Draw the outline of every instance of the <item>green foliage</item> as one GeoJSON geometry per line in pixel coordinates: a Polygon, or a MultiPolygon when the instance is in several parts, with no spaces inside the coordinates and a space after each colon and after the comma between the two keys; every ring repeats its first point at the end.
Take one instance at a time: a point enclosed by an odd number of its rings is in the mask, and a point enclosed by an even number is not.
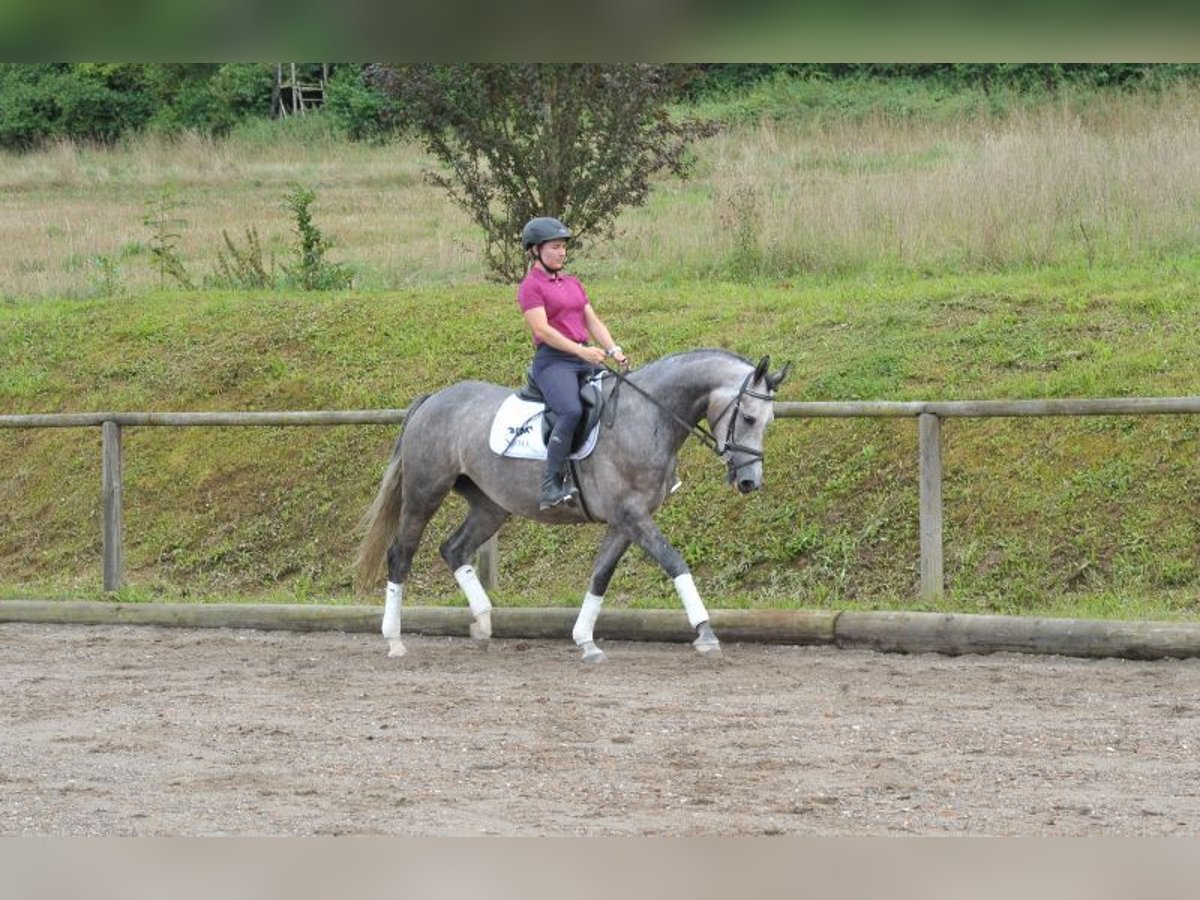
{"type": "Polygon", "coordinates": [[[998,88],[990,93],[977,85],[949,85],[937,81],[898,77],[889,79],[876,78],[842,79],[801,78],[777,72],[773,77],[733,91],[707,93],[695,98],[692,106],[698,116],[711,121],[748,124],[766,120],[801,122],[817,125],[829,122],[882,120],[895,122],[912,121],[948,122],[979,117],[1003,116],[1016,109],[1020,104],[1034,102],[1032,97],[1011,88],[998,88]]]}
{"type": "Polygon", "coordinates": [[[188,64],[81,63],[75,64],[0,64],[0,147],[27,149],[49,140],[63,139],[110,142],[146,127],[167,131],[191,129],[214,134],[224,133],[244,118],[269,115],[273,80],[272,67],[262,64],[188,64]]]}
{"type": "MultiPolygon", "coordinates": [[[[592,282],[625,346],[642,361],[694,346],[714,344],[795,364],[784,400],[1069,397],[1087,382],[1090,396],[1195,394],[1200,361],[1200,321],[1192,280],[1159,268],[1124,268],[993,275],[843,279],[823,284],[745,287],[717,282],[592,282]],[[1173,365],[1146,365],[1147,342],[1173,365]]],[[[16,301],[0,316],[0,404],[5,410],[394,408],[461,377],[516,384],[530,352],[507,288],[475,284],[374,295],[239,293],[146,296],[135,303],[54,300],[16,301]],[[457,316],[428,316],[451,303],[457,316]]],[[[943,426],[947,599],[937,608],[949,611],[1196,618],[1199,426],[1187,416],[1151,418],[951,420],[943,426]]],[[[334,429],[141,429],[126,449],[126,554],[132,586],[162,597],[348,595],[358,521],[390,453],[394,427],[334,429]]],[[[679,460],[683,488],[667,501],[658,522],[687,559],[712,606],[913,608],[916,581],[918,477],[913,421],[779,419],[768,434],[766,484],[761,493],[741,498],[724,483],[724,466],[692,442],[679,460]]],[[[0,433],[0,558],[0,584],[38,583],[54,594],[99,591],[97,531],[80,525],[79,509],[95,508],[95,488],[73,474],[96,464],[96,444],[64,429],[0,433]]],[[[576,603],[602,528],[553,529],[514,520],[501,532],[499,605],[576,603]]],[[[412,577],[413,602],[462,602],[436,547],[461,520],[464,504],[452,500],[429,527],[412,577]]],[[[617,570],[607,601],[611,606],[678,606],[668,579],[640,554],[630,553],[617,570]]]]}
{"type": "Polygon", "coordinates": [[[121,292],[118,262],[110,256],[98,253],[91,261],[95,271],[95,277],[93,292],[98,297],[114,297],[121,292]]]}
{"type": "Polygon", "coordinates": [[[326,110],[318,109],[304,115],[283,117],[275,119],[251,117],[244,118],[231,128],[228,137],[234,145],[262,150],[268,152],[280,146],[302,145],[320,152],[338,153],[347,146],[347,137],[337,119],[326,110]]]}
{"type": "Polygon", "coordinates": [[[677,95],[679,68],[621,64],[412,64],[373,70],[373,82],[393,97],[399,110],[450,174],[430,173],[429,180],[445,189],[485,233],[485,255],[491,271],[503,281],[518,281],[527,270],[519,236],[523,224],[534,216],[551,215],[567,221],[578,240],[611,235],[619,211],[646,203],[653,175],[664,170],[681,177],[688,169],[687,145],[708,130],[698,123],[675,121],[666,106],[677,95]]]}
{"type": "Polygon", "coordinates": [[[779,64],[735,63],[731,64],[706,64],[699,66],[700,74],[690,88],[690,96],[697,97],[741,90],[781,77],[793,79],[827,81],[877,79],[917,80],[953,88],[1006,88],[1018,90],[1055,90],[1067,84],[1080,84],[1097,87],[1163,86],[1177,79],[1200,79],[1200,64],[1100,63],[928,63],[906,64],[866,63],[785,63],[779,64]]]}
{"type": "Polygon", "coordinates": [[[211,100],[204,125],[208,131],[215,133],[226,133],[239,122],[249,118],[262,117],[270,113],[270,99],[274,84],[273,67],[263,64],[223,64],[216,71],[206,87],[211,100]]]}
{"type": "Polygon", "coordinates": [[[223,289],[262,289],[273,285],[275,281],[274,276],[264,264],[260,238],[255,227],[251,226],[245,229],[246,244],[244,248],[238,247],[230,237],[226,230],[222,230],[224,249],[218,250],[216,271],[211,279],[211,286],[223,289]]]}
{"type": "Polygon", "coordinates": [[[400,119],[399,112],[387,95],[368,83],[363,68],[356,66],[342,66],[334,73],[328,82],[323,112],[333,118],[346,135],[353,140],[382,141],[396,133],[396,124],[400,119]]]}
{"type": "MultiPolygon", "coordinates": [[[[244,122],[270,116],[275,66],[262,63],[0,63],[0,147],[22,150],[56,139],[110,142],[144,128],[172,131],[187,129],[222,135],[244,122]]],[[[1093,88],[1162,88],[1181,80],[1200,80],[1199,64],[1084,63],[946,64],[794,63],[790,64],[714,64],[655,67],[653,79],[670,87],[682,86],[690,101],[730,103],[736,95],[755,91],[772,82],[862,86],[891,82],[910,82],[942,96],[958,92],[1048,94],[1071,86],[1093,88]]],[[[526,90],[530,83],[502,83],[493,78],[446,78],[447,66],[415,65],[402,67],[409,86],[400,91],[380,89],[389,81],[365,80],[363,64],[333,64],[325,102],[331,118],[354,140],[383,140],[399,126],[432,122],[440,129],[481,111],[478,89],[484,87],[484,108],[501,100],[504,90],[526,90]],[[427,84],[411,92],[413,75],[427,84]],[[430,97],[427,85],[436,85],[438,94],[430,97]]],[[[556,66],[527,66],[542,73],[538,81],[553,84],[556,66]]],[[[519,105],[503,96],[506,115],[519,105]]],[[[642,114],[631,105],[626,109],[636,118],[642,114]]],[[[584,112],[583,130],[593,128],[584,112]]]]}
{"type": "Polygon", "coordinates": [[[288,285],[306,291],[331,290],[349,288],[353,279],[353,272],[344,265],[328,261],[324,256],[332,244],[316,225],[312,219],[311,206],[315,199],[315,192],[310,188],[298,184],[284,197],[284,205],[293,217],[296,236],[296,261],[294,265],[282,266],[288,285]]]}
{"type": "Polygon", "coordinates": [[[184,205],[167,186],[161,190],[157,196],[145,204],[146,211],[142,221],[151,232],[149,247],[152,266],[159,272],[160,288],[164,287],[168,276],[185,289],[192,290],[194,286],[178,251],[178,242],[182,235],[180,229],[186,227],[187,221],[176,214],[184,205]]]}
{"type": "Polygon", "coordinates": [[[0,65],[0,148],[27,149],[49,140],[64,139],[110,142],[127,130],[145,125],[153,109],[147,97],[133,90],[123,90],[108,83],[108,76],[118,71],[96,67],[49,64],[26,65],[6,63],[0,65]]]}

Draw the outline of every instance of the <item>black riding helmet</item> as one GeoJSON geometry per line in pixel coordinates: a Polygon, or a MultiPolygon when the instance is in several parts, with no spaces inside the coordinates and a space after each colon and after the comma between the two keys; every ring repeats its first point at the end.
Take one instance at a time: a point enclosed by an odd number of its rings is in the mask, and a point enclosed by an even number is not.
{"type": "Polygon", "coordinates": [[[524,227],[522,231],[522,238],[523,248],[527,251],[533,247],[552,240],[569,240],[572,236],[571,231],[558,219],[550,217],[539,217],[530,220],[524,227]]]}

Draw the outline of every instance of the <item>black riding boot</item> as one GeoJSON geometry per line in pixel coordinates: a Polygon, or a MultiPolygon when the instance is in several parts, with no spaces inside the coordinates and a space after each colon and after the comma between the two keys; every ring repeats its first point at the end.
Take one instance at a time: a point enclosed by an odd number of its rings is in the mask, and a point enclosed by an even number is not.
{"type": "Polygon", "coordinates": [[[561,503],[569,503],[575,499],[575,491],[564,486],[566,471],[566,457],[571,451],[569,434],[561,434],[560,422],[556,422],[546,449],[546,471],[541,477],[541,495],[538,499],[538,509],[548,509],[561,503]]]}
{"type": "Polygon", "coordinates": [[[562,468],[548,464],[543,477],[539,501],[539,510],[549,509],[564,503],[569,503],[573,501],[575,495],[573,487],[565,485],[565,474],[562,468]]]}

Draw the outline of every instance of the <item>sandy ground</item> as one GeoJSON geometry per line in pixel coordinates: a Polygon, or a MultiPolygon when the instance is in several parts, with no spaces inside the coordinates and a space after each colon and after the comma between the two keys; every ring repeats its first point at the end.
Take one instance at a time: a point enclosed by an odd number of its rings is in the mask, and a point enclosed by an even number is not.
{"type": "Polygon", "coordinates": [[[584,668],[569,642],[499,640],[480,650],[466,640],[408,636],[409,656],[389,660],[383,639],[371,635],[0,624],[0,835],[275,835],[880,834],[921,833],[1109,835],[1200,834],[1200,660],[1141,662],[1004,655],[980,657],[902,656],[821,648],[727,644],[720,660],[701,659],[688,646],[606,642],[608,664],[584,668]]]}

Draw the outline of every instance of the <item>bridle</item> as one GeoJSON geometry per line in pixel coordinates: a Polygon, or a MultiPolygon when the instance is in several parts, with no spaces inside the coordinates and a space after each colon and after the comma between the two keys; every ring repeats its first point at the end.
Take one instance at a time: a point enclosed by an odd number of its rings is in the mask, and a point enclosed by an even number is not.
{"type": "MultiPolygon", "coordinates": [[[[740,414],[742,402],[745,397],[767,400],[773,400],[773,395],[752,390],[750,386],[757,372],[753,371],[748,374],[741,384],[737,393],[725,406],[712,422],[718,423],[730,412],[723,442],[700,423],[692,424],[665,405],[655,397],[632,382],[621,372],[605,364],[604,368],[618,380],[619,385],[626,385],[653,403],[718,456],[725,462],[730,483],[735,482],[740,469],[764,460],[764,454],[762,450],[737,443],[734,439],[736,422],[740,414]],[[741,453],[748,457],[744,462],[735,463],[733,453],[741,453]]],[[[615,395],[610,402],[615,406],[615,395]]]]}
{"type": "Polygon", "coordinates": [[[734,441],[736,422],[740,415],[743,398],[750,397],[770,401],[774,399],[772,395],[749,389],[756,372],[751,372],[744,379],[738,392],[717,417],[715,422],[719,423],[726,413],[730,413],[723,445],[711,447],[726,463],[729,481],[735,482],[740,469],[758,462],[763,462],[764,452],[760,449],[756,449],[734,441]],[[741,453],[749,457],[746,461],[734,464],[733,453],[741,453]]]}

